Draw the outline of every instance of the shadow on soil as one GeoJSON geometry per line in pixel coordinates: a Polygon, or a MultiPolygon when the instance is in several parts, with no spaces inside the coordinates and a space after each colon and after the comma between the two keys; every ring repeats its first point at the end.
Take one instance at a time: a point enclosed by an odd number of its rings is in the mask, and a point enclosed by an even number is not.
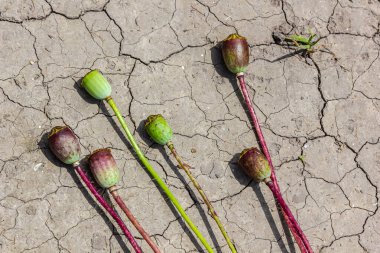
{"type": "Polygon", "coordinates": [[[81,98],[85,101],[90,104],[99,104],[99,102],[102,102],[93,98],[87,92],[81,85],[82,81],[83,78],[80,79],[76,81],[75,82],[73,87],[76,89],[81,98]]]}

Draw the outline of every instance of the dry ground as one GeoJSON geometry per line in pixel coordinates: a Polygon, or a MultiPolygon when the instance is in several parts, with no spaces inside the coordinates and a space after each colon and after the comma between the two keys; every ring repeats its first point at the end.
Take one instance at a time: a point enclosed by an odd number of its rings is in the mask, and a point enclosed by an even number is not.
{"type": "MultiPolygon", "coordinates": [[[[113,88],[113,95],[144,151],[217,252],[230,252],[215,225],[196,198],[191,186],[183,186],[185,180],[161,147],[152,144],[141,129],[141,123],[149,114],[160,113],[167,117],[174,130],[174,140],[178,150],[194,168],[193,172],[208,193],[239,252],[294,252],[298,249],[288,238],[269,190],[248,180],[236,165],[236,154],[246,147],[257,145],[251,124],[241,104],[242,99],[234,77],[226,71],[215,45],[229,34],[237,31],[248,38],[251,45],[251,59],[247,79],[275,165],[283,194],[300,222],[316,252],[380,252],[380,215],[378,211],[380,179],[380,86],[380,37],[379,32],[380,2],[375,0],[314,0],[228,1],[144,0],[138,1],[116,0],[0,0],[0,252],[16,252],[122,252],[130,246],[94,202],[71,169],[56,161],[46,146],[46,134],[54,125],[68,124],[80,138],[84,156],[101,147],[110,147],[123,174],[120,194],[126,199],[131,209],[164,252],[199,252],[201,248],[184,227],[181,221],[115,130],[116,120],[105,105],[90,98],[78,85],[80,78],[91,69],[98,68],[109,78],[113,88]],[[312,61],[297,56],[271,62],[291,51],[273,43],[272,32],[292,33],[306,31],[309,27],[324,38],[319,43],[326,45],[337,57],[317,51],[312,61]]],[[[148,253],[147,246],[139,239],[148,253]]]]}

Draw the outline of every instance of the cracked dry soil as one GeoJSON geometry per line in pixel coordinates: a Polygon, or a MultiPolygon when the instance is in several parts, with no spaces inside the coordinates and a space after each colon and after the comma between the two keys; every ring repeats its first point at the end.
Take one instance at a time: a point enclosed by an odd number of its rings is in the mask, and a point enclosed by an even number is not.
{"type": "MultiPolygon", "coordinates": [[[[110,147],[123,174],[120,192],[132,211],[164,252],[199,252],[199,247],[148,175],[114,130],[115,118],[104,105],[90,98],[78,85],[80,78],[91,69],[98,68],[109,78],[114,90],[113,95],[144,151],[217,252],[230,252],[214,222],[203,210],[187,180],[177,171],[172,160],[141,131],[141,121],[151,114],[163,113],[172,125],[178,150],[190,164],[195,165],[194,173],[211,199],[239,252],[298,252],[297,248],[284,230],[272,196],[268,189],[249,181],[236,166],[236,156],[244,147],[259,146],[242,104],[242,99],[234,77],[227,72],[215,44],[231,33],[236,31],[245,36],[251,44],[251,63],[246,77],[276,168],[281,190],[316,252],[380,252],[380,214],[378,210],[380,179],[380,90],[379,86],[380,60],[380,2],[375,0],[278,0],[264,1],[242,0],[154,1],[98,0],[0,0],[0,252],[125,252],[130,246],[88,194],[73,171],[56,161],[46,146],[46,134],[54,125],[70,125],[80,138],[84,156],[101,147],[110,147]],[[314,53],[312,62],[296,56],[275,62],[271,61],[291,51],[273,43],[272,32],[292,33],[305,31],[310,27],[323,37],[320,42],[336,54],[336,60],[321,52],[314,53]]],[[[143,249],[149,252],[148,246],[138,237],[143,249]]]]}

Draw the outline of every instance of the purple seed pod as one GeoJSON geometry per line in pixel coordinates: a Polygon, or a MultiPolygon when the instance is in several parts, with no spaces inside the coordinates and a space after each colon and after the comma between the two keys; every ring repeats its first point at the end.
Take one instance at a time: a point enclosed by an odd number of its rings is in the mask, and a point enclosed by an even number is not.
{"type": "Polygon", "coordinates": [[[120,174],[116,162],[111,153],[111,149],[100,149],[93,152],[89,158],[90,168],[95,178],[99,185],[103,188],[109,188],[115,185],[119,182],[120,178],[120,174]]]}
{"type": "Polygon", "coordinates": [[[224,61],[226,66],[231,72],[235,74],[240,73],[244,73],[249,65],[249,47],[246,38],[241,36],[237,34],[230,34],[226,39],[222,41],[222,46],[221,48],[224,61]]]}
{"type": "Polygon", "coordinates": [[[72,164],[79,161],[81,153],[79,141],[72,130],[67,126],[55,126],[51,131],[48,137],[49,146],[51,150],[59,160],[66,164],[72,164]]]}
{"type": "Polygon", "coordinates": [[[261,182],[270,177],[271,173],[271,170],[268,161],[264,155],[257,149],[257,148],[253,147],[252,148],[248,148],[243,150],[240,155],[240,157],[238,163],[246,174],[257,182],[261,182]]]}

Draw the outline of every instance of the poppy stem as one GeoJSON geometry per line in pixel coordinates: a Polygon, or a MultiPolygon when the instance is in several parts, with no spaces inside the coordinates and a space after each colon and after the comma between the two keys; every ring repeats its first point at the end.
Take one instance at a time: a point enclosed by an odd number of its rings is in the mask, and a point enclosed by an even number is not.
{"type": "Polygon", "coordinates": [[[197,227],[192,221],[178,201],[168,187],[161,178],[151,165],[148,160],[142,152],[139,147],[129,129],[125,121],[113,100],[110,96],[106,98],[107,102],[113,110],[127,137],[131,145],[136,153],[141,162],[145,167],[158,185],[167,196],[176,208],[177,210],[188,225],[204,246],[209,253],[214,252],[210,245],[206,240],[197,227]]]}
{"type": "Polygon", "coordinates": [[[128,229],[124,223],[118,215],[106,201],[98,192],[85,173],[79,165],[73,164],[73,166],[76,171],[79,175],[88,188],[97,200],[112,217],[117,223],[131,244],[136,253],[142,253],[141,249],[128,229]]]}
{"type": "Polygon", "coordinates": [[[160,251],[158,247],[153,241],[148,234],[143,228],[129,209],[118,193],[116,188],[117,187],[113,186],[108,189],[111,195],[112,195],[114,199],[130,221],[138,231],[151,248],[155,253],[160,253],[160,251]]]}
{"type": "MultiPolygon", "coordinates": [[[[281,195],[276,176],[274,168],[267,145],[265,140],[257,117],[252,104],[248,93],[246,84],[245,82],[244,73],[237,73],[236,75],[240,85],[241,90],[251,118],[253,124],[259,140],[260,145],[264,154],[268,161],[271,169],[271,186],[275,191],[281,195]]],[[[313,252],[307,239],[294,217],[290,211],[290,208],[288,213],[283,209],[282,209],[284,216],[285,220],[287,223],[295,239],[301,250],[306,248],[309,251],[303,251],[311,253],[313,252]],[[291,217],[288,216],[289,212],[291,215],[291,217]]],[[[283,208],[283,206],[280,207],[283,208]]]]}
{"type": "Polygon", "coordinates": [[[210,214],[217,224],[227,243],[231,251],[231,252],[235,253],[237,252],[223,225],[220,220],[215,210],[206,195],[202,188],[196,180],[192,174],[190,170],[190,166],[183,162],[181,158],[176,151],[175,147],[174,149],[174,145],[170,140],[167,144],[167,145],[174,157],[177,161],[179,165],[180,168],[183,169],[192,182],[194,186],[197,190],[198,191],[207,207],[210,214]]]}
{"type": "Polygon", "coordinates": [[[302,241],[302,248],[299,244],[302,253],[303,252],[311,253],[313,252],[306,237],[302,237],[303,233],[295,218],[292,213],[290,209],[283,198],[281,193],[277,190],[275,189],[273,181],[269,180],[265,182],[268,187],[269,187],[273,194],[276,200],[279,204],[280,205],[285,217],[292,223],[293,228],[302,241]]]}

